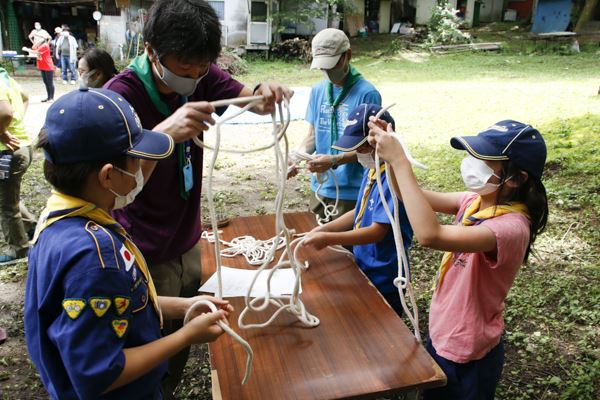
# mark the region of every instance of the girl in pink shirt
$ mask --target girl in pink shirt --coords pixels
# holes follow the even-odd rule
[[[468,152],[461,164],[461,175],[469,192],[441,193],[424,190],[419,188],[401,144],[389,125],[371,118],[369,142],[376,147],[380,157],[390,162],[393,172],[395,189],[402,197],[415,236],[421,245],[445,251],[435,282],[435,289],[430,308],[428,351],[444,371],[448,379],[446,387],[429,390],[424,393],[424,399],[493,399],[504,361],[504,351],[502,339],[504,302],[520,266],[528,257],[537,235],[544,230],[549,215],[545,188],[541,180],[546,157],[546,146],[541,134],[531,126],[511,120],[501,121],[475,136],[453,137],[451,141],[452,147]],[[453,225],[441,225],[436,218],[436,212],[457,215]]]

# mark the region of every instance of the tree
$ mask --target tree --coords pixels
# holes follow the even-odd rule
[[[577,23],[575,27],[575,32],[579,32],[582,28],[585,23],[591,20],[594,14],[594,10],[595,10],[598,4],[598,0],[585,0],[585,3],[580,15],[579,16]]]

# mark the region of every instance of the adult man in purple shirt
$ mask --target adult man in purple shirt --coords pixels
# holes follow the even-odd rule
[[[128,68],[108,82],[104,87],[119,93],[132,104],[140,118],[143,127],[164,132],[172,136],[177,146],[174,155],[158,163],[150,162],[141,165],[146,183],[144,188],[130,204],[112,213],[129,233],[146,258],[159,296],[194,296],[200,283],[200,253],[198,243],[201,233],[200,206],[203,150],[192,143],[191,138],[202,134],[214,121],[211,116],[212,112],[222,113],[225,109],[215,109],[209,102],[221,99],[251,96],[254,91],[235,80],[215,64],[221,49],[220,43],[221,33],[219,20],[211,7],[204,0],[158,0],[151,7],[144,31],[145,53],[132,61]],[[270,113],[284,97],[290,98],[293,94],[289,89],[271,81],[257,86],[253,94],[266,96],[265,102],[252,111],[262,114]],[[171,398],[183,371],[190,348],[169,360],[169,374],[163,381],[163,391],[166,398]],[[163,327],[166,334],[182,326],[181,322]]]

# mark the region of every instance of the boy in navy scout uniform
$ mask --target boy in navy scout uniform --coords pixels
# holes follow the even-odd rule
[[[199,298],[158,297],[143,257],[123,229],[109,214],[110,210],[128,204],[141,189],[145,180],[140,168],[140,159],[159,160],[169,156],[175,144],[168,135],[143,129],[133,109],[122,97],[112,91],[82,89],[64,95],[49,108],[37,145],[45,151],[44,175],[55,188],[41,216],[30,253],[25,305],[25,333],[28,350],[52,399],[89,399],[93,398],[162,399],[160,383],[165,373],[168,358],[190,344],[213,341],[224,331],[215,322],[226,317],[231,308],[227,302],[207,297],[222,309],[217,312],[201,314],[175,333],[161,338],[162,319],[182,318],[190,306]]]
[[[376,287],[398,315],[402,315],[402,306],[398,290],[392,282],[398,277],[398,258],[392,229],[377,187],[374,154],[374,148],[370,146],[367,140],[369,131],[367,124],[370,116],[375,116],[381,109],[380,105],[362,103],[349,113],[344,133],[332,146],[334,149],[347,152],[356,150],[358,161],[365,169],[355,208],[337,219],[314,229],[308,234],[303,242],[305,246],[312,246],[318,250],[330,245],[352,246],[356,263]],[[407,254],[412,238],[412,231],[403,204],[399,202],[399,215],[404,249]],[[385,200],[390,210],[394,213],[394,204],[386,177],[385,164],[379,167]],[[380,118],[394,125],[394,120],[386,111]]]

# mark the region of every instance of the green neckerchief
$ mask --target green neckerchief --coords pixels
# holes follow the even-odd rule
[[[153,104],[160,113],[168,117],[172,114],[167,104],[160,98],[160,94],[156,86],[152,72],[151,63],[148,58],[147,53],[145,53],[134,58],[128,66],[127,68],[133,71],[141,81]],[[180,195],[185,201],[188,197],[190,192],[186,192],[184,183],[183,168],[186,162],[185,157],[185,152],[184,143],[176,143],[176,149],[178,161],[178,171],[179,181]]]
[[[7,87],[10,85],[9,76],[8,72],[3,68],[0,67],[0,78]]]
[[[332,109],[330,120],[331,126],[330,132],[331,140],[331,144],[338,140],[338,136],[337,117],[336,110],[338,106],[345,98],[351,89],[358,81],[362,79],[362,75],[351,65],[349,65],[349,72],[341,91],[335,99],[333,99],[333,85],[330,81],[328,84],[328,102]]]

